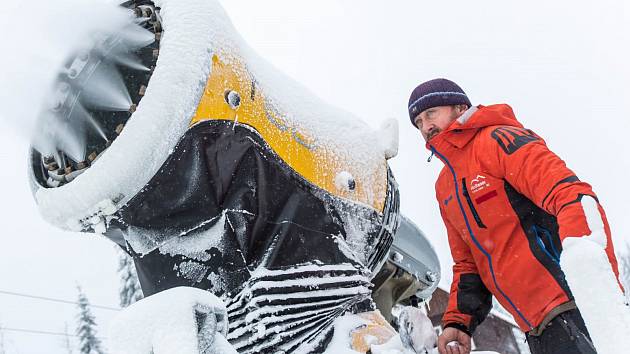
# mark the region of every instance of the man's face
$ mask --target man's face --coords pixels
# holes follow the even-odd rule
[[[420,113],[414,120],[423,137],[427,142],[440,132],[448,128],[452,122],[460,116],[465,110],[459,106],[440,106],[436,107],[430,108]]]

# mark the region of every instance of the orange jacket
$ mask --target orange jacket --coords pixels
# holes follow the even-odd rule
[[[443,325],[461,328],[470,332],[485,318],[491,308],[491,293],[513,315],[520,328],[526,332],[536,327],[553,308],[573,299],[559,265],[559,258],[564,238],[582,236],[591,234],[580,200],[587,195],[597,199],[589,184],[579,180],[560,158],[548,149],[543,139],[519,123],[508,105],[474,106],[447,129],[431,139],[427,146],[445,165],[436,183],[436,194],[445,225],[454,262],[453,272],[454,276],[448,306],[443,318]],[[604,210],[599,206],[608,241],[606,251],[616,276],[618,271],[609,229]]]

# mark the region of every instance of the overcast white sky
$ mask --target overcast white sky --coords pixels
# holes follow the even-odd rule
[[[629,128],[630,76],[629,62],[630,8],[623,0],[604,0],[596,2],[557,1],[551,2],[538,0],[516,3],[497,0],[433,2],[400,0],[395,2],[355,0],[283,1],[223,0],[223,4],[240,32],[257,52],[327,101],[354,113],[376,128],[384,118],[395,117],[400,123],[400,154],[391,163],[400,187],[403,211],[430,235],[441,258],[444,276],[449,276],[450,257],[434,195],[433,183],[441,167],[439,160],[427,163],[428,154],[418,133],[410,125],[406,110],[409,92],[420,82],[437,77],[447,77],[459,83],[475,104],[510,103],[522,123],[544,137],[552,149],[562,157],[581,179],[592,184],[607,212],[616,243],[620,243],[630,235],[630,222],[626,207],[630,193],[626,188],[630,166]],[[4,234],[0,255],[0,291],[11,291],[72,300],[76,298],[76,284],[80,282],[93,304],[117,306],[116,257],[111,243],[98,237],[57,231],[39,218],[26,181],[26,143],[10,129],[0,129],[0,154],[4,169],[1,190],[5,202],[0,205],[0,227]],[[0,324],[4,327],[61,332],[66,321],[73,332],[75,307],[0,294]],[[7,353],[64,353],[60,338],[4,331],[4,345]],[[109,311],[95,310],[99,323],[104,326],[111,315]],[[0,77],[0,86],[10,87],[11,83]],[[15,40],[21,33],[9,33]]]

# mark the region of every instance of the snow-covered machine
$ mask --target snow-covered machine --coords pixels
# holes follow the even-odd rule
[[[335,320],[347,313],[363,314],[362,337],[352,341],[356,349],[366,351],[372,334],[390,331],[376,307],[371,293],[387,317],[393,305],[428,298],[438,284],[440,272],[435,253],[416,225],[400,217],[397,185],[386,162],[397,153],[397,125],[389,124],[377,133],[351,115],[325,103],[257,57],[239,37],[218,2],[206,0],[140,0],[123,3],[136,17],[132,23],[114,34],[96,39],[95,44],[72,57],[59,75],[53,95],[53,103],[41,122],[42,132],[33,142],[30,168],[33,191],[41,213],[47,221],[66,230],[103,233],[133,256],[145,296],[183,285],[211,291],[226,303],[228,320],[227,339],[239,353],[296,352],[322,352],[332,337]]]

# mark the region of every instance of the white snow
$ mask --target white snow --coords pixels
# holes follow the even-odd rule
[[[209,269],[211,268],[203,264],[198,263],[194,261],[185,261],[176,266],[175,264],[174,270],[176,270],[179,276],[192,281],[199,282],[203,281],[206,273]]]
[[[381,124],[379,131],[379,141],[384,150],[386,160],[396,157],[398,153],[399,141],[399,129],[398,120],[391,118],[383,121]]]
[[[601,245],[586,238],[580,237],[568,237],[563,242],[563,249],[560,262],[570,288],[596,348],[599,354],[613,354],[630,348],[630,309],[624,303],[624,297],[619,287],[607,257]]]
[[[405,347],[414,349],[416,353],[421,353],[432,350],[437,347],[437,335],[430,320],[427,315],[422,309],[410,306],[405,306],[401,311],[398,317],[399,329],[399,336],[401,341]]]
[[[367,321],[357,315],[351,314],[346,314],[348,315],[341,316],[334,321],[334,334],[324,354],[355,354],[359,352],[352,350],[350,333],[357,328],[367,325]]]
[[[597,201],[593,197],[589,196],[584,196],[581,201],[580,205],[582,206],[586,219],[588,227],[591,231],[591,234],[587,236],[590,240],[597,243],[601,245],[602,248],[605,248],[607,244],[607,238],[604,230],[604,224],[602,216],[599,211]]]
[[[225,213],[222,213],[218,221],[216,217],[211,220],[216,222],[212,227],[207,230],[199,231],[189,231],[178,236],[174,236],[159,244],[159,251],[163,254],[169,254],[174,256],[179,255],[183,255],[189,258],[201,261],[207,261],[212,257],[206,251],[221,244],[222,238],[225,232],[225,224],[226,220]],[[210,222],[204,222],[205,225]]]
[[[111,323],[108,337],[110,352],[116,354],[199,354],[202,349],[210,349],[207,354],[230,354],[236,352],[225,338],[227,334],[227,315],[225,307],[221,300],[207,291],[194,288],[179,287],[164,291],[141,300],[133,304],[120,313]],[[197,317],[199,313],[208,315],[202,324],[197,324]],[[198,334],[198,327],[203,329]]]

